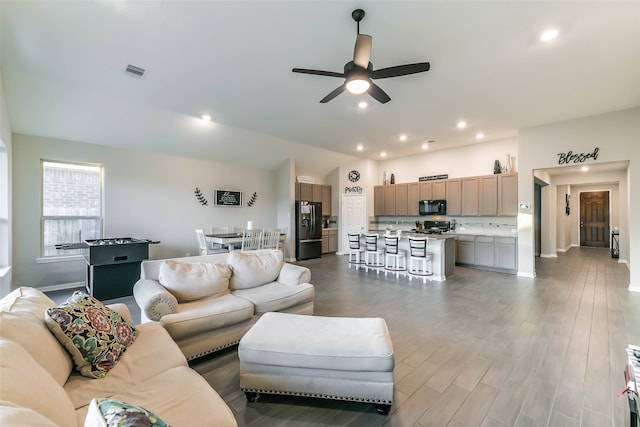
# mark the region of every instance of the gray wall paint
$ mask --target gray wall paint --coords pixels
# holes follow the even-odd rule
[[[85,264],[82,260],[52,263],[37,263],[40,253],[40,218],[41,212],[40,159],[96,163],[104,165],[105,237],[127,236],[160,240],[162,244],[150,246],[150,258],[155,259],[197,254],[198,250],[194,228],[202,228],[206,230],[215,225],[243,226],[251,219],[257,227],[277,227],[277,195],[279,188],[274,171],[233,166],[207,161],[31,136],[13,134],[13,161],[20,166],[13,171],[13,190],[14,198],[13,213],[15,238],[13,242],[13,287],[24,286],[42,287],[84,281]],[[243,192],[243,208],[213,207],[211,202],[213,189],[239,190]],[[197,186],[209,201],[209,206],[202,206],[193,195]],[[253,207],[247,207],[247,202],[255,191],[258,196]]]

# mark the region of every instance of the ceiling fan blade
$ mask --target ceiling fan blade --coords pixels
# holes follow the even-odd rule
[[[394,77],[408,75],[416,73],[425,72],[429,70],[430,66],[429,62],[425,62],[421,63],[417,63],[395,66],[372,71],[369,76],[373,79],[378,79]]]
[[[338,77],[343,78],[345,77],[343,73],[329,71],[316,70],[310,69],[294,68],[293,67],[292,72],[297,73],[301,73],[308,74],[325,76],[334,77]]]
[[[358,34],[356,41],[354,52],[354,58],[353,60],[354,64],[366,70],[368,66],[370,58],[372,43],[372,38],[370,35],[362,34]]]
[[[391,99],[379,86],[372,82],[371,84],[371,88],[369,90],[369,95],[378,101],[383,104],[389,102]]]
[[[336,97],[340,94],[345,91],[346,88],[345,83],[334,90],[326,96],[321,100],[320,99],[320,103],[326,103]]]

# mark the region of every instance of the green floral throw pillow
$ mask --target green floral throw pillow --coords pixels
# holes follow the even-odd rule
[[[114,400],[101,398],[96,398],[91,401],[84,425],[86,427],[169,427],[166,423],[153,413],[139,406],[126,403]]]
[[[59,341],[71,355],[78,370],[84,376],[92,378],[102,378],[114,367],[127,348],[137,337],[138,331],[121,317],[118,313],[112,310],[93,297],[77,290],[67,301],[55,307],[47,309],[45,315],[46,324]]]

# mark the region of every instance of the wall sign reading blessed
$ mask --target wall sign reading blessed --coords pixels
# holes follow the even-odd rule
[[[351,187],[345,186],[345,194],[351,193],[362,194],[363,192],[363,188],[359,186],[353,186]]]
[[[448,174],[439,174],[441,175],[437,175],[429,176],[419,177],[419,181],[422,182],[427,181],[444,179],[448,179]]]
[[[589,153],[574,153],[571,151],[564,153],[559,153],[557,154],[559,158],[557,163],[560,165],[572,163],[584,163],[587,159],[592,158],[593,160],[597,159],[599,151],[599,147],[596,147],[593,152]]]
[[[242,192],[238,191],[220,190],[214,190],[214,206],[223,206],[242,207]]]

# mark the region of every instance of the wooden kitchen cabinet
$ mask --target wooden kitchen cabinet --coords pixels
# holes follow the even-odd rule
[[[396,185],[384,185],[383,188],[383,194],[384,192],[383,201],[384,207],[383,211],[383,215],[396,215]]]
[[[461,179],[451,179],[446,181],[446,196],[445,198],[447,202],[447,215],[451,216],[454,215],[462,215],[462,183]]]
[[[321,253],[332,253],[337,252],[338,246],[338,231],[334,229],[323,229],[322,236],[322,248]]]
[[[433,196],[432,200],[444,200],[447,198],[446,181],[444,180],[433,181],[433,192],[432,196]]]
[[[471,235],[456,235],[457,242],[457,246],[456,263],[471,264],[475,264],[475,237]]]
[[[383,185],[374,186],[374,216],[379,216],[384,215],[384,194]]]
[[[481,266],[490,267],[494,267],[494,237],[486,236],[476,236],[475,241],[475,264]]]
[[[313,184],[312,187],[312,197],[311,201],[316,202],[322,202],[322,196],[323,194],[322,189],[323,185],[317,184]]]
[[[517,178],[517,174],[500,174],[498,181],[498,215],[503,216],[517,216],[517,208],[518,204],[517,197],[518,182]]]
[[[462,216],[474,216],[478,215],[478,177],[468,177],[462,179]]]
[[[431,181],[422,181],[424,182],[419,182],[419,200],[433,200],[433,182]]]
[[[495,237],[495,267],[500,269],[515,270],[517,269],[517,252],[516,237]]]
[[[395,184],[395,215],[404,215],[404,216],[408,215],[408,184],[404,183],[405,184]]]
[[[330,185],[321,185],[322,196],[321,200],[322,204],[322,216],[330,216],[332,213],[332,190]]]
[[[498,211],[498,175],[490,175],[488,176],[484,176],[478,177],[478,190],[479,194],[478,201],[478,213],[482,216],[496,216]]]
[[[297,190],[298,197],[297,200],[312,201],[313,197],[313,188],[314,184],[306,183],[297,183],[298,192]]]
[[[419,183],[407,183],[407,215],[414,216],[419,216],[419,199],[420,201]]]

